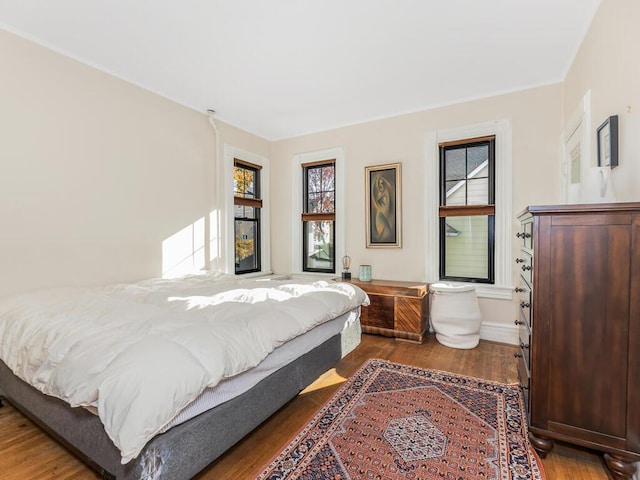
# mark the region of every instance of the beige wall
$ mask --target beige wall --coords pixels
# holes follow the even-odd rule
[[[206,116],[0,30],[0,252],[0,295],[54,285],[83,285],[126,281],[162,275],[163,241],[206,216],[215,204],[215,138]],[[226,143],[268,155],[268,142],[220,123],[220,144]]]
[[[275,142],[271,149],[272,176],[278,183],[278,189],[272,188],[272,204],[278,215],[273,218],[272,264],[275,271],[288,272],[292,267],[291,249],[292,228],[298,225],[292,222],[290,185],[300,177],[292,175],[292,158],[298,154],[342,146],[345,150],[346,168],[346,249],[354,265],[371,264],[375,278],[417,280],[425,280],[425,243],[434,239],[425,239],[424,224],[425,153],[427,133],[502,119],[511,119],[513,129],[513,197],[512,206],[514,215],[528,204],[558,202],[560,193],[560,171],[558,160],[561,129],[561,85],[554,85],[511,94],[338,129],[326,132]],[[402,161],[402,185],[403,249],[367,249],[365,242],[365,213],[364,166]]]
[[[207,238],[209,213],[216,210],[222,178],[216,174],[225,144],[271,159],[272,270],[285,273],[292,270],[292,203],[293,161],[295,155],[343,146],[346,166],[346,249],[355,264],[372,263],[374,278],[425,280],[425,241],[424,225],[425,148],[427,133],[504,119],[511,120],[513,165],[512,230],[517,231],[515,216],[525,205],[561,202],[561,140],[564,124],[586,91],[592,89],[592,131],[609,115],[620,114],[621,166],[613,171],[612,180],[616,200],[638,200],[637,182],[640,175],[640,95],[640,63],[635,45],[640,44],[639,9],[636,0],[604,0],[564,82],[562,83],[271,143],[218,121],[218,143],[206,116],[0,30],[1,83],[0,94],[0,247],[4,253],[0,260],[0,295],[52,285],[78,285],[133,280],[163,274],[163,241],[204,218]],[[402,161],[403,249],[369,249],[365,248],[364,166]],[[513,302],[482,299],[483,318],[500,323],[512,323]]]
[[[618,201],[640,201],[640,51],[638,47],[640,43],[640,3],[636,0],[603,0],[564,82],[563,114],[566,123],[587,91],[591,90],[592,110],[590,128],[592,132],[590,170],[583,184],[583,198],[588,201],[599,201],[598,182],[598,172],[596,168],[596,129],[608,116],[619,115],[620,155],[619,166],[611,171],[610,191],[607,196]]]
[[[279,214],[272,216],[272,264],[275,271],[288,273],[292,268],[292,229],[299,226],[292,218],[291,182],[299,181],[298,172],[292,173],[292,160],[295,155],[337,147],[344,147],[346,168],[346,249],[356,270],[359,264],[371,264],[374,278],[416,281],[427,281],[425,270],[425,245],[438,239],[425,237],[425,159],[427,133],[505,119],[512,122],[513,169],[512,188],[513,233],[518,229],[515,215],[528,204],[558,203],[560,199],[560,168],[558,160],[560,154],[562,86],[558,84],[486,99],[338,129],[311,135],[275,142],[271,148],[272,177],[279,188],[272,188],[272,206]],[[364,166],[402,162],[402,209],[403,247],[399,249],[367,249],[365,241],[365,201]],[[513,326],[516,310],[515,299],[511,301],[483,298],[480,303],[484,322]],[[513,282],[517,282],[517,270],[513,267]],[[518,251],[514,235],[513,252]],[[517,339],[515,327],[510,334]]]

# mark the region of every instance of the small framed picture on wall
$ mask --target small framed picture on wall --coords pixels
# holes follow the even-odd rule
[[[618,166],[618,116],[614,115],[607,118],[597,129],[597,158],[599,167],[610,167],[612,168]]]

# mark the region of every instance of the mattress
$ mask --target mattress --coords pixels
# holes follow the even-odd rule
[[[346,339],[346,345],[343,345],[343,355],[349,354],[359,343],[360,326],[359,319],[360,309],[358,308],[321,325],[277,348],[258,365],[252,369],[222,381],[215,387],[206,389],[190,404],[185,407],[162,431],[163,432],[237,396],[247,391],[260,381],[335,335],[341,332]]]
[[[367,294],[352,285],[326,282],[237,282],[213,274],[172,280],[157,280],[88,289],[61,289],[21,295],[0,303],[0,357],[16,375],[45,394],[57,397],[71,405],[96,409],[109,437],[122,453],[122,464],[136,457],[147,441],[157,434],[250,389],[262,379],[344,328],[357,317],[360,305],[368,303]],[[307,339],[293,342],[299,335]]]

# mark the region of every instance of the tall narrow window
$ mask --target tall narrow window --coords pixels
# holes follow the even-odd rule
[[[440,143],[440,205],[439,209],[440,225],[440,278],[455,281],[494,283],[494,269],[495,189],[495,136]]]
[[[335,160],[326,160],[302,165],[303,173],[303,211],[302,215],[303,239],[303,257],[302,261],[303,271],[314,272],[335,273],[335,207],[336,203],[335,192]]]
[[[260,211],[262,207],[262,201],[260,197],[260,166],[234,158],[234,220],[235,242],[235,273],[240,274],[260,271],[261,267],[260,242]]]

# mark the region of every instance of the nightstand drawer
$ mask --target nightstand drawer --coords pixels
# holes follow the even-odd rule
[[[371,305],[362,307],[361,320],[363,325],[394,330],[394,313],[395,301],[393,296],[375,295],[370,293],[369,297]]]

